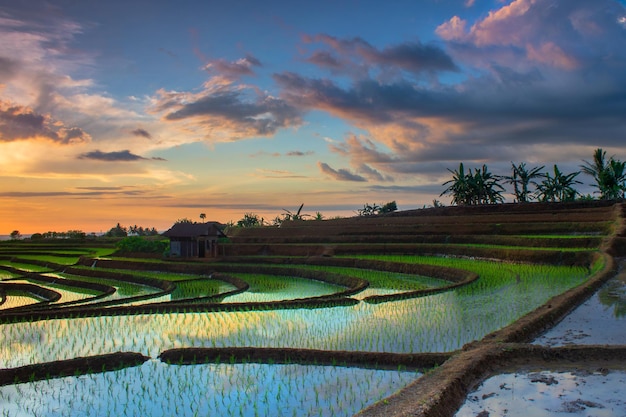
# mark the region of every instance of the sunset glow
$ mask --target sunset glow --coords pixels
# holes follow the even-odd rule
[[[434,198],[449,205],[449,197],[439,197],[453,167],[487,165],[494,174],[509,175],[511,162],[560,167],[565,172],[577,171],[598,147],[621,160],[626,160],[626,0],[503,0],[350,1],[286,2],[126,1],[0,0],[0,234],[76,230],[104,232],[119,223],[165,230],[180,218],[235,221],[251,212],[269,220],[304,203],[303,212],[328,217],[352,215],[366,203],[396,201],[400,211],[432,205]],[[592,179],[581,176],[583,193],[592,193]]]

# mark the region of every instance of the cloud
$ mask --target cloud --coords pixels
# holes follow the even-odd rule
[[[248,53],[245,57],[233,62],[231,62],[221,59],[213,60],[204,66],[205,71],[215,72],[229,79],[236,79],[241,77],[254,75],[253,67],[262,67],[262,63],[258,59]]]
[[[184,122],[202,131],[208,139],[227,141],[253,137],[274,135],[279,129],[299,126],[302,122],[300,109],[282,99],[246,86],[232,84],[223,80],[211,80],[205,84],[205,89],[198,93],[184,93],[160,90],[155,100],[153,110],[159,113],[164,113],[163,120],[169,122]]]
[[[591,58],[600,58],[602,48],[614,49],[624,36],[623,29],[619,27],[618,17],[624,13],[624,6],[613,0],[600,0],[592,2],[584,0],[577,0],[553,2],[530,0],[515,0],[500,8],[492,11],[484,18],[478,20],[468,28],[468,22],[458,16],[453,16],[449,21],[442,23],[435,32],[443,39],[451,42],[449,51],[454,58],[460,59],[459,50],[470,48],[476,59],[487,63],[494,62],[500,65],[515,65],[528,67],[535,61],[550,67],[572,70]]]
[[[131,131],[132,134],[138,137],[142,137],[148,139],[152,139],[152,135],[147,130],[140,128],[138,128]]]
[[[257,174],[252,174],[256,177],[270,179],[300,179],[307,178],[307,176],[294,174],[293,172],[285,170],[278,170],[256,169]]]
[[[330,151],[346,156],[350,156],[357,161],[359,165],[363,165],[366,163],[388,163],[394,161],[394,156],[391,154],[379,151],[375,142],[369,138],[363,136],[349,135],[344,142],[336,145],[334,144],[329,145]]]
[[[307,152],[299,151],[291,151],[284,154],[287,156],[296,156],[296,157],[312,155],[316,152],[312,151],[305,151]]]
[[[443,50],[437,46],[418,42],[405,42],[380,49],[376,48],[363,39],[358,37],[350,39],[343,39],[324,34],[320,34],[316,36],[306,36],[302,39],[308,44],[320,43],[331,50],[316,50],[305,60],[320,67],[339,72],[357,74],[361,77],[375,72],[382,77],[386,77],[400,70],[413,74],[430,73],[445,71],[458,72],[458,68],[449,55]]]
[[[362,173],[367,178],[372,181],[377,181],[382,182],[393,181],[392,177],[381,174],[380,172],[366,164],[361,164],[358,169],[358,172]]]
[[[513,0],[473,22],[455,16],[438,27],[437,32],[445,43],[441,48],[429,49],[420,44],[403,44],[377,49],[361,38],[342,39],[324,35],[303,38],[307,44],[322,43],[327,48],[308,55],[309,62],[335,73],[343,71],[353,77],[350,83],[338,77],[311,77],[293,72],[274,73],[274,80],[281,89],[280,98],[305,111],[324,111],[351,124],[363,133],[359,136],[350,135],[342,142],[330,144],[331,151],[348,159],[359,177],[373,181],[382,180],[376,174],[366,175],[368,166],[385,178],[408,177],[416,174],[431,177],[444,168],[447,160],[454,164],[461,160],[483,163],[502,159],[521,160],[549,158],[540,148],[566,146],[574,154],[593,143],[607,148],[623,146],[626,108],[626,80],[623,75],[626,64],[626,32],[619,19],[626,15],[626,8],[614,0],[552,2],[529,0]],[[415,71],[452,71],[451,62],[462,72],[444,83],[414,78]],[[391,77],[380,76],[386,63],[393,63],[402,70]],[[447,66],[424,58],[437,56],[434,51],[443,52],[450,59]],[[321,171],[337,178],[340,172],[320,165]],[[425,63],[432,63],[431,67],[411,66]]]
[[[324,110],[339,117],[359,121],[371,123],[388,123],[397,119],[398,113],[411,113],[417,115],[425,115],[436,114],[449,96],[442,92],[425,90],[405,80],[392,83],[382,83],[371,79],[354,82],[349,88],[343,88],[330,79],[320,79],[306,78],[294,73],[274,74],[274,79],[283,90],[282,97],[289,103],[308,109]]]
[[[55,197],[93,197],[116,196],[123,196],[127,197],[134,196],[145,196],[151,192],[147,190],[135,189],[132,187],[127,187],[122,186],[118,187],[77,187],[75,191],[45,191],[23,192],[0,192],[0,197],[36,198]]]
[[[146,160],[165,161],[165,159],[157,157],[150,158],[146,158],[132,153],[128,150],[109,152],[103,152],[99,150],[88,152],[81,154],[76,157],[79,159],[87,159],[100,161],[117,162],[119,161],[126,162]]]
[[[552,42],[544,42],[537,46],[530,44],[526,47],[528,59],[534,61],[547,64],[554,67],[570,70],[576,69],[579,65],[578,60],[572,56],[568,56],[561,48]]]
[[[363,182],[367,182],[367,179],[359,175],[352,173],[345,169],[340,169],[336,170],[332,168],[327,164],[322,162],[318,162],[318,166],[321,171],[325,174],[336,180],[341,181]]]
[[[18,62],[8,57],[0,56],[0,78],[5,82],[13,77],[17,72],[19,67]]]
[[[128,146],[128,133],[140,124],[146,132],[164,132],[164,128],[156,125],[157,119],[145,115],[144,102],[114,98],[110,92],[102,90],[103,85],[90,77],[102,72],[110,62],[105,60],[98,62],[100,51],[80,49],[81,37],[96,28],[92,23],[71,20],[64,9],[53,2],[34,0],[27,5],[13,1],[0,11],[0,71],[0,109],[3,119],[3,125],[0,129],[0,142],[28,139],[43,139],[61,144],[93,142],[107,142],[109,147],[119,141],[121,146]],[[173,141],[181,137],[174,134],[158,135]],[[143,144],[138,146],[153,148],[157,143]]]
[[[88,142],[92,139],[88,134],[78,127],[65,127],[62,122],[53,120],[50,115],[38,114],[28,107],[17,105],[13,105],[7,102],[0,100],[0,141],[6,141],[45,139],[64,145]]]
[[[466,29],[467,21],[462,19],[457,16],[453,16],[449,21],[445,22],[438,26],[435,32],[442,38],[449,41],[460,40],[466,37]]]
[[[331,69],[341,69],[342,64],[339,58],[334,56],[331,52],[325,51],[314,51],[311,56],[306,59],[306,61],[314,64],[320,67],[323,67]]]
[[[252,154],[248,156],[253,157],[263,156],[280,157],[284,155],[284,156],[291,157],[298,157],[307,156],[315,154],[315,152],[313,151],[290,151],[283,154],[279,152],[274,152],[270,153],[265,151],[259,151]]]

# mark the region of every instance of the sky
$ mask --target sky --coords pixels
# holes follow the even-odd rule
[[[28,0],[0,0],[0,234],[77,230],[101,233],[120,223],[166,230],[179,218],[235,221],[252,212],[269,221],[304,204],[303,213],[328,217],[353,215],[364,205],[396,201],[400,211],[451,201],[443,185],[462,161],[467,169],[486,165],[493,174],[510,175],[512,162],[573,172],[599,148],[618,159],[626,161],[626,0],[486,0],[300,1]],[[592,178],[580,176],[579,192],[593,193]]]

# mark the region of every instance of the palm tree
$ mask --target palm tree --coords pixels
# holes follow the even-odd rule
[[[512,164],[512,176],[505,176],[506,183],[512,184],[514,188],[514,195],[517,202],[522,203],[529,202],[532,195],[529,189],[529,185],[534,185],[536,189],[539,184],[534,180],[538,178],[542,178],[546,176],[541,172],[545,166],[535,167],[531,169],[527,169],[525,163],[521,163],[518,165]]]
[[[199,217],[203,222],[206,218],[206,214],[204,213],[200,213]]]
[[[544,179],[537,187],[537,197],[541,202],[573,201],[579,193],[573,188],[574,184],[581,184],[583,183],[574,179],[581,172],[574,172],[569,174],[565,174],[560,171],[555,163],[553,170],[554,170],[554,177],[547,173]]]
[[[609,200],[623,198],[626,190],[626,163],[615,159],[612,155],[606,162],[606,152],[599,148],[594,151],[593,158],[593,163],[583,160],[584,164],[581,166],[582,172],[593,177],[596,183],[594,185],[600,194],[600,199]]]
[[[607,181],[606,194],[607,199],[624,199],[626,192],[626,162],[617,160],[611,158],[609,162],[609,181]]]

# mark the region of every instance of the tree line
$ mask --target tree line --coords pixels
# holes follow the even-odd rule
[[[511,163],[511,176],[501,176],[492,174],[484,163],[481,168],[466,171],[463,163],[459,163],[459,168],[455,170],[447,170],[453,174],[452,180],[446,181],[443,185],[447,187],[439,196],[450,195],[452,198],[451,203],[457,205],[495,204],[504,202],[503,194],[505,190],[503,184],[512,184],[515,202],[524,203],[533,201],[546,202],[558,202],[573,201],[579,199],[592,199],[593,197],[580,195],[575,186],[583,183],[576,178],[582,173],[591,176],[595,182],[591,185],[596,189],[597,198],[603,200],[618,200],[624,198],[626,190],[626,162],[621,161],[613,156],[607,158],[605,151],[599,148],[594,151],[592,162],[584,160],[579,171],[568,173],[562,172],[555,163],[551,171],[543,172],[545,166],[535,167],[527,167],[525,163]]]
[[[158,236],[159,234],[156,228],[145,227],[134,225],[126,227],[121,225],[119,222],[117,225],[111,228],[111,229],[102,235],[105,237],[111,237],[115,238],[119,237],[136,236]],[[30,236],[30,240],[46,240],[71,239],[75,240],[96,239],[98,236],[93,232],[88,234],[80,230],[69,230],[64,232],[50,231],[39,233],[35,233]],[[11,240],[20,240],[23,236],[17,229],[10,233]]]

